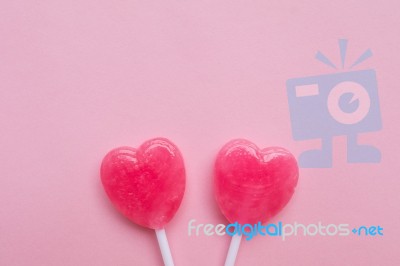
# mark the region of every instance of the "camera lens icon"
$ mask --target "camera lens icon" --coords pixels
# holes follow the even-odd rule
[[[345,81],[339,83],[333,87],[328,96],[327,103],[327,107],[330,115],[339,123],[348,125],[355,124],[363,120],[367,116],[370,109],[371,101],[368,93],[364,87],[358,83],[350,81]]]

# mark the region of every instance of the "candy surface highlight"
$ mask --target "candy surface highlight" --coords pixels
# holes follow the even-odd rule
[[[103,160],[101,167],[101,180],[104,188],[109,198],[113,204],[122,214],[135,223],[148,228],[157,229],[161,229],[173,218],[181,203],[185,189],[185,171],[184,164],[181,153],[175,145],[169,140],[162,138],[156,138],[145,142],[137,149],[129,147],[120,147],[113,150],[108,153]]]
[[[291,198],[293,194],[298,181],[298,167],[296,159],[290,152],[283,148],[277,147],[271,147],[260,150],[256,145],[247,140],[241,139],[229,141],[221,150],[216,158],[215,169],[214,185],[216,200],[222,212],[229,222],[233,223],[236,222],[243,224],[247,223],[254,224],[259,222],[264,223],[284,208]]]

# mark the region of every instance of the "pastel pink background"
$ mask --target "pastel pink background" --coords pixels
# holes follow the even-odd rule
[[[297,192],[285,210],[272,221],[311,223],[348,223],[352,225],[380,225],[384,227],[384,236],[372,238],[362,237],[293,237],[284,242],[277,238],[258,237],[248,242],[242,242],[236,265],[399,265],[400,208],[399,117],[400,21],[398,1],[216,1],[133,1],[81,0],[1,1],[0,7],[0,265],[163,265],[154,233],[130,223],[113,209],[102,189],[99,177],[99,165],[105,153],[114,147],[122,145],[139,146],[144,140],[157,136],[168,137],[180,147],[185,159],[187,170],[187,190],[181,207],[174,219],[166,228],[176,265],[222,265],[229,245],[230,237],[187,237],[187,227],[189,219],[196,219],[198,223],[226,223],[216,206],[212,191],[212,169],[215,156],[220,147],[231,138],[246,137],[261,146],[278,145],[286,147],[297,155],[302,151],[318,146],[318,141],[296,142],[292,140],[285,83],[288,78],[331,73],[335,72],[314,59],[315,52],[320,49],[337,63],[340,59],[337,44],[339,38],[349,38],[348,60],[353,61],[368,47],[375,55],[356,69],[374,68],[377,72],[383,124],[383,131],[361,135],[361,141],[379,147],[383,155],[381,164],[347,164],[345,160],[345,137],[334,139],[334,167],[330,169],[302,169]]]

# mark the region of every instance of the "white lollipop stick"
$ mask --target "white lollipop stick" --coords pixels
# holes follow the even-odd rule
[[[234,266],[241,241],[242,235],[238,235],[236,234],[233,236],[232,237],[230,245],[226,259],[225,264],[225,266]]]
[[[165,266],[174,266],[174,265],[171,253],[166,235],[165,230],[166,229],[156,229],[155,231],[161,252],[164,263]]]

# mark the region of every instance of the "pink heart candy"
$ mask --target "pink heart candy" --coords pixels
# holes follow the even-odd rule
[[[184,163],[180,152],[176,146],[168,140],[163,138],[155,138],[145,142],[137,149],[129,147],[123,147],[117,148],[109,152],[103,160],[101,167],[101,178],[103,186],[109,198],[115,207],[125,216],[132,221],[142,226],[154,229],[161,229],[173,218],[181,203],[185,189],[185,172]]]
[[[237,222],[241,224],[254,224],[259,222],[264,223],[284,208],[291,198],[294,192],[298,179],[298,166],[295,157],[288,151],[279,147],[271,147],[260,150],[257,146],[249,141],[243,139],[239,139],[228,142],[219,152],[215,165],[215,172],[214,185],[217,202],[222,212],[229,222],[233,223]]]

